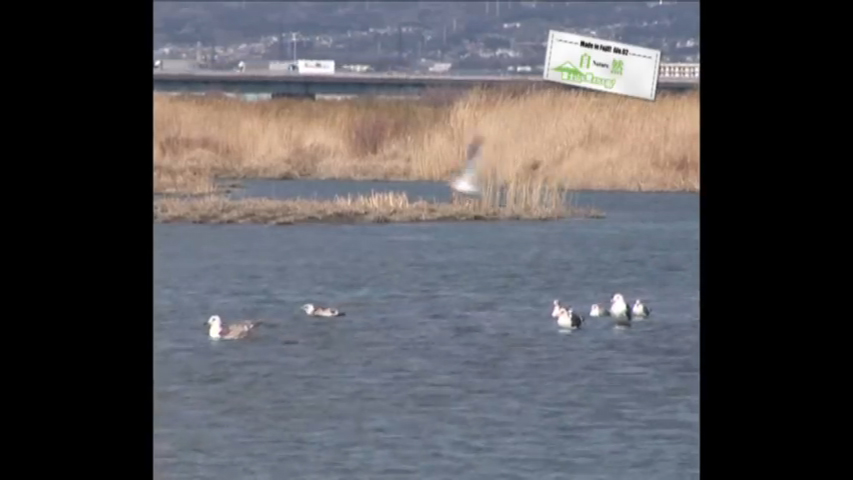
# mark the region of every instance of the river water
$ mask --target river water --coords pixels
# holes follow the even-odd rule
[[[290,226],[154,224],[154,472],[158,479],[549,479],[690,479],[699,477],[699,198],[696,194],[588,193],[579,194],[577,203],[603,210],[607,218],[540,222],[504,222]],[[413,197],[446,198],[446,187],[432,184],[291,181],[287,182],[251,182],[237,195],[315,196],[406,189]],[[592,302],[606,302],[617,291],[630,302],[642,297],[653,314],[626,331],[613,330],[610,319],[588,318],[582,330],[561,334],[549,314],[555,297],[587,313]],[[248,318],[265,320],[252,338],[229,342],[208,340],[204,323],[214,313],[227,322]],[[310,319],[298,307],[307,302],[340,307],[347,315],[338,319]]]

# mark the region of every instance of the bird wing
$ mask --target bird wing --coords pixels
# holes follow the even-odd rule
[[[476,142],[473,142],[468,145],[466,157],[466,174],[473,174],[476,168],[476,164],[481,160],[482,156],[482,145]]]
[[[231,339],[241,338],[248,334],[249,329],[243,325],[231,325],[223,329],[223,331],[221,334],[222,338]]]
[[[482,154],[482,137],[476,136],[467,147],[466,160],[466,164],[462,172],[451,182],[451,186],[456,190],[466,193],[472,193],[479,190],[477,179],[477,163],[481,160]]]
[[[248,321],[240,321],[223,328],[222,336],[226,338],[239,338],[245,336],[256,324],[256,322]]]

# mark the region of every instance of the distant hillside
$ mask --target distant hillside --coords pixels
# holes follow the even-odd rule
[[[699,3],[683,2],[661,6],[646,3],[468,2],[357,2],[154,2],[154,48],[167,44],[190,45],[200,41],[204,45],[223,45],[252,42],[260,37],[298,30],[302,35],[343,34],[410,23],[441,33],[449,44],[454,45],[480,38],[490,33],[509,35],[517,42],[543,42],[548,29],[600,28],[599,36],[659,48],[673,39],[699,38]],[[503,30],[503,23],[521,22],[522,27],[511,31]]]

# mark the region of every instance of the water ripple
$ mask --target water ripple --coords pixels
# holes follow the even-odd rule
[[[698,197],[686,195],[630,194],[584,194],[583,199],[608,212],[605,220],[525,223],[289,227],[174,225],[155,225],[154,360],[155,382],[154,468],[160,478],[181,479],[403,479],[609,479],[628,478],[681,479],[698,477],[699,334]],[[553,298],[574,304],[586,314],[592,302],[605,302],[616,291],[648,301],[654,316],[619,333],[608,319],[590,318],[582,330],[561,336],[549,315]],[[244,318],[268,319],[254,338],[239,342],[210,342],[201,324],[214,312],[227,321]],[[298,307],[307,301],[332,304],[348,312],[344,319],[310,319]]]

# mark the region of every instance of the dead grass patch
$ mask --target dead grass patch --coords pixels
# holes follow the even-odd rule
[[[575,209],[564,204],[550,203],[520,203],[498,206],[488,197],[467,201],[462,200],[451,203],[432,203],[421,200],[411,201],[405,192],[374,192],[369,195],[338,197],[331,200],[306,199],[302,198],[282,200],[255,198],[233,200],[217,195],[200,198],[169,198],[154,200],[154,221],[165,223],[175,222],[188,223],[247,223],[280,225],[302,223],[371,223],[449,221],[500,220],[547,220],[572,216],[601,217],[601,212],[589,209]]]

